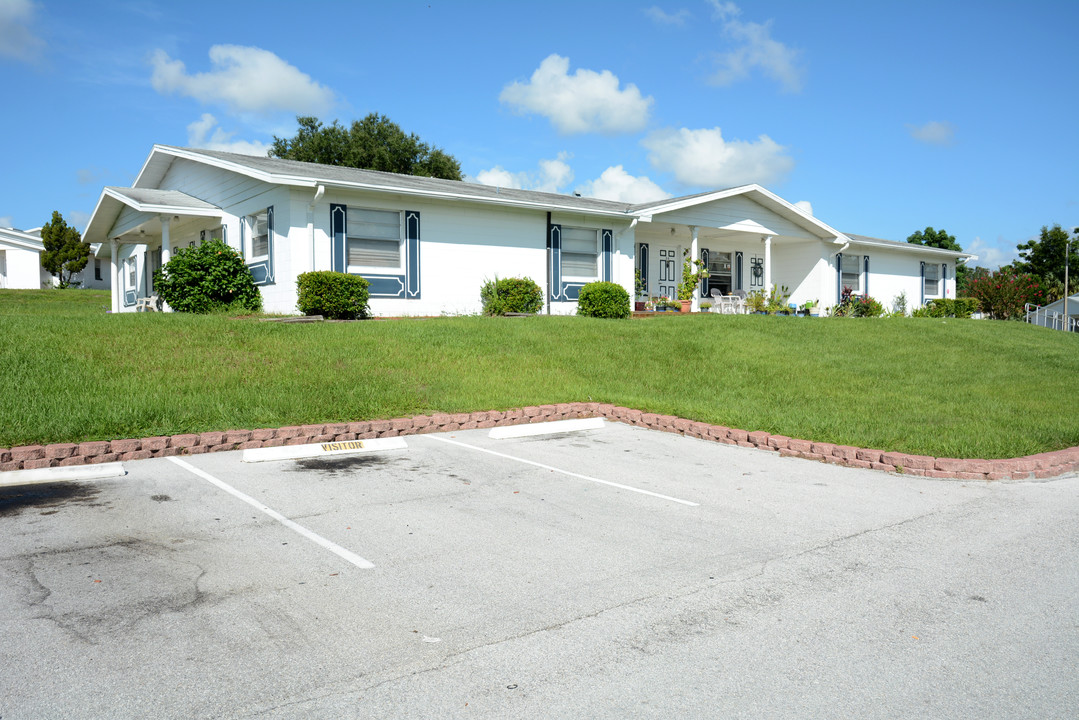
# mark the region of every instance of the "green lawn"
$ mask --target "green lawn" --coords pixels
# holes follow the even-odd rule
[[[108,296],[101,291],[0,291],[0,446],[356,420],[594,400],[730,426],[822,441],[939,456],[1008,457],[1079,445],[1076,393],[1079,364],[1079,337],[1018,323],[919,319],[829,319],[716,315],[670,316],[628,321],[603,321],[572,317],[500,318],[473,317],[285,325],[219,316],[107,314]]]

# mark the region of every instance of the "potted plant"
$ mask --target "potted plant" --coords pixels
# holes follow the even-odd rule
[[[806,302],[800,307],[799,311],[799,315],[806,317],[810,316],[811,313],[816,314],[812,312],[817,305],[817,300],[811,300]]]
[[[646,310],[647,300],[647,286],[643,279],[639,268],[635,270],[635,294],[636,294],[634,310],[638,312]]]
[[[765,309],[768,314],[773,315],[781,313],[788,314],[789,312],[787,301],[789,297],[789,290],[787,286],[782,286],[779,288],[773,285],[770,292],[765,298]]]
[[[699,307],[701,312],[710,312],[714,304],[710,301],[705,300],[700,302]]]
[[[756,290],[748,294],[746,298],[746,306],[751,313],[758,314],[765,314],[765,309],[767,305],[767,300],[763,290]]]
[[[690,259],[688,249],[683,251],[684,260],[682,271],[682,280],[678,286],[678,298],[681,303],[681,312],[690,312],[693,297],[701,280],[708,277],[709,273],[703,262],[698,259]]]

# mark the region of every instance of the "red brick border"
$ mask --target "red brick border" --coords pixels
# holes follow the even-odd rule
[[[843,446],[714,425],[602,403],[568,403],[510,409],[505,411],[484,411],[367,421],[246,430],[240,429],[157,437],[0,448],[0,471],[99,463],[243,449],[397,436],[601,416],[611,421],[722,443],[776,452],[785,457],[794,457],[852,467],[929,477],[987,481],[1055,477],[1079,469],[1079,447],[1016,458],[994,460],[941,458]]]

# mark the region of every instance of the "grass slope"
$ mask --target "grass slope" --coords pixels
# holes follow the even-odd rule
[[[1074,389],[1079,372],[1079,337],[1018,323],[920,319],[888,320],[699,315],[609,322],[575,317],[496,318],[478,317],[292,325],[216,316],[106,314],[108,294],[94,291],[0,291],[0,446],[357,420],[587,400],[612,403],[729,426],[815,440],[940,456],[1008,457],[1079,445]]]

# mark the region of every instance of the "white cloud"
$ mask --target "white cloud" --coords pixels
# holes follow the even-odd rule
[[[0,0],[0,55],[23,61],[33,61],[38,58],[44,45],[43,41],[34,34],[30,27],[36,7],[30,0]]]
[[[911,136],[922,143],[941,146],[949,146],[954,142],[955,128],[951,123],[944,121],[930,121],[920,126],[908,124],[907,129]]]
[[[811,216],[813,215],[813,208],[811,202],[806,200],[802,200],[794,203],[795,207],[801,210],[807,214]]]
[[[554,159],[540,159],[538,170],[533,172],[511,172],[500,166],[478,172],[474,179],[481,184],[500,187],[533,190],[555,193],[559,191],[575,178],[572,169],[565,161],[570,158],[570,154],[562,152]]]
[[[582,185],[577,190],[582,196],[625,202],[631,204],[643,203],[672,197],[646,176],[633,176],[626,172],[621,164],[606,169],[598,178]]]
[[[624,89],[619,89],[619,79],[609,71],[596,72],[579,68],[573,75],[569,75],[569,59],[553,54],[542,61],[527,83],[514,82],[506,86],[500,95],[500,101],[514,107],[518,112],[539,114],[548,118],[561,134],[596,132],[608,135],[638,131],[644,128],[654,101],[652,97],[643,97],[635,84],[627,84]]]
[[[766,185],[780,181],[794,167],[794,160],[785,154],[786,148],[778,144],[766,135],[760,135],[757,141],[724,140],[720,127],[709,129],[665,129],[653,132],[642,141],[642,145],[649,150],[649,161],[659,170],[673,173],[678,181],[684,185],[720,188],[755,183]]]
[[[734,49],[716,54],[718,69],[710,79],[714,85],[728,86],[748,77],[755,68],[759,68],[766,75],[779,82],[785,90],[795,92],[801,89],[804,72],[798,63],[800,52],[787,46],[771,37],[772,20],[762,23],[744,22],[736,18],[742,13],[734,2],[721,2],[711,0],[714,10],[714,17],[721,22],[723,35],[738,45]]]
[[[13,216],[0,216],[0,228],[4,228],[13,229]]]
[[[151,83],[159,93],[176,93],[193,98],[204,104],[221,103],[233,112],[265,113],[283,111],[298,114],[322,115],[334,105],[334,93],[273,53],[259,48],[230,45],[213,45],[208,53],[214,69],[204,73],[188,74],[183,61],[171,59],[164,50],[156,50],[150,59],[153,69]]]
[[[979,237],[975,237],[964,249],[965,252],[978,256],[977,260],[968,261],[967,265],[972,268],[978,266],[994,270],[1018,258],[1018,251],[1014,243],[1009,245],[1002,237],[998,237],[996,243],[990,244]]]
[[[689,10],[683,8],[673,13],[668,13],[657,6],[652,6],[644,10],[645,15],[651,19],[656,23],[662,25],[684,26],[687,20],[692,16]]]
[[[217,125],[216,117],[208,113],[203,113],[200,119],[187,126],[189,147],[238,153],[246,155],[261,156],[267,156],[270,145],[255,141],[233,140],[234,132],[227,132]]]

